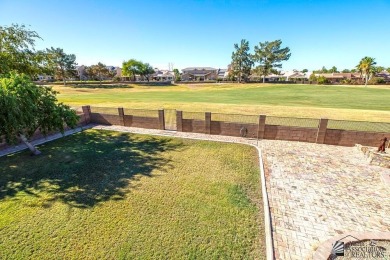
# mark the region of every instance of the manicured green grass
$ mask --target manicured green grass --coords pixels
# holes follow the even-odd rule
[[[126,89],[120,88],[114,89],[94,88],[90,89],[67,87],[55,87],[60,91],[59,100],[74,106],[79,106],[87,104],[97,106],[105,106],[154,109],[163,108],[172,108],[187,111],[203,111],[250,114],[264,114],[277,116],[310,117],[318,118],[323,117],[334,119],[346,119],[366,121],[379,121],[390,122],[390,103],[387,99],[390,95],[390,88],[386,86],[329,86],[307,85],[282,85],[260,84],[204,84],[188,85],[184,85],[152,87],[132,85],[132,88]]]
[[[132,259],[136,258],[147,259],[163,258],[168,259],[244,259],[248,258],[265,259],[264,229],[257,152],[253,147],[243,145],[128,134],[106,131],[89,130],[40,146],[43,155],[32,158],[27,151],[0,159],[0,259],[27,259]]]

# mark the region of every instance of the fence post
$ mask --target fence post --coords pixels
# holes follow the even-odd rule
[[[164,130],[165,130],[165,123],[164,114],[164,110],[158,110],[158,115],[159,125],[159,129]]]
[[[88,124],[91,122],[91,111],[90,106],[82,106],[82,110],[85,118],[85,123]]]
[[[181,111],[176,111],[176,121],[177,131],[183,132],[183,114],[182,116],[183,112]]]
[[[205,133],[207,134],[211,134],[211,112],[205,112]]]
[[[258,137],[256,138],[260,139],[264,139],[265,128],[266,116],[267,115],[261,115],[259,116],[258,129]]]
[[[321,118],[319,122],[317,134],[316,141],[316,143],[323,144],[324,142],[327,128],[328,120],[327,118]]]
[[[125,125],[124,118],[124,109],[122,108],[118,108],[119,120],[120,124],[119,122],[119,125],[123,126]]]

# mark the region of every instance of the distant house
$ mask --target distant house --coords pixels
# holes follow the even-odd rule
[[[222,80],[226,80],[228,76],[228,69],[218,69],[217,72],[217,79]]]
[[[50,81],[54,80],[54,77],[49,75],[38,75],[37,77],[38,81]]]
[[[375,76],[378,77],[383,78],[386,83],[390,83],[390,73],[387,71],[383,71],[381,72],[376,74]]]
[[[86,71],[86,66],[82,65],[80,66],[76,66],[76,69],[79,81],[80,80],[88,80],[88,77]]]
[[[279,74],[272,74],[265,76],[265,82],[269,82],[288,81],[303,81],[308,80],[308,79],[310,75],[309,73],[303,73],[297,70],[293,70],[291,71],[280,71]],[[263,80],[263,76],[253,75],[251,75],[250,78],[251,81],[261,81]]]
[[[157,81],[173,81],[175,78],[174,72],[172,71],[166,70],[162,70],[155,68],[155,73],[151,75],[151,79]]]
[[[210,67],[190,67],[182,70],[182,73],[181,77],[182,81],[199,81],[216,80],[218,76],[218,70],[214,68]]]
[[[122,69],[119,67],[115,67],[116,69],[116,77],[120,77],[118,78],[122,77]]]
[[[106,66],[106,67],[111,74],[112,75],[114,75],[114,77],[120,77],[121,75],[121,68],[116,66]]]
[[[165,70],[161,70],[157,68],[154,68],[155,73],[149,75],[149,80],[154,81],[173,81],[175,78],[173,71]],[[121,69],[122,68],[118,68],[117,71],[117,76],[121,78],[123,82],[124,81],[133,81],[134,79],[134,77],[132,76],[122,76]],[[147,78],[144,76],[139,75],[135,75],[135,82],[136,81],[147,81]]]
[[[358,81],[361,79],[361,74],[359,73],[319,73],[314,75],[318,77],[321,76],[322,76],[326,78],[330,83],[340,83],[345,80]]]

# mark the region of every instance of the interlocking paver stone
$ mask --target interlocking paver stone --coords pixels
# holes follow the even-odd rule
[[[390,232],[390,189],[381,179],[381,173],[386,172],[390,173],[389,169],[376,166],[369,165],[361,154],[353,147],[345,147],[285,141],[264,140],[259,143],[265,161],[267,188],[272,217],[273,239],[278,242],[274,244],[279,259],[287,259],[299,257],[301,259],[310,259],[313,252],[321,243],[334,236],[353,231],[373,231]],[[288,241],[288,247],[282,246],[281,241]],[[294,250],[289,246],[293,246]]]

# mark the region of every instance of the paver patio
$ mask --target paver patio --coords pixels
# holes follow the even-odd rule
[[[321,243],[334,236],[353,231],[373,231],[390,232],[390,188],[382,181],[379,174],[386,171],[390,173],[389,169],[369,165],[363,156],[355,148],[283,141],[274,141],[264,140],[259,143],[265,163],[267,187],[271,212],[275,253],[276,259],[312,259],[312,254]]]

